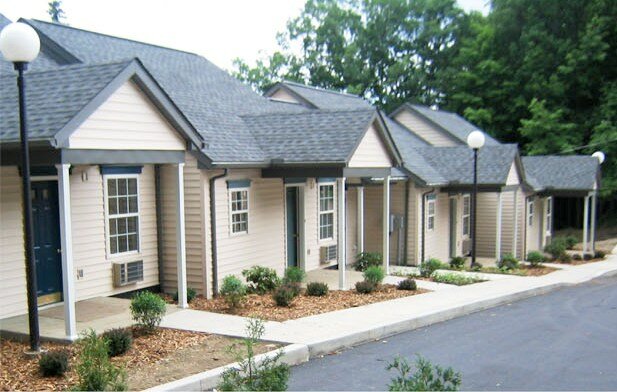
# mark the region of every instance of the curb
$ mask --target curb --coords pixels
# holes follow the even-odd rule
[[[235,362],[230,364],[206,371],[196,374],[174,381],[147,389],[148,392],[175,391],[197,391],[210,390],[216,387],[220,380],[223,372],[230,368],[237,367],[239,363]],[[255,362],[260,363],[266,358],[270,358],[282,351],[281,362],[291,366],[309,361],[309,350],[307,346],[303,344],[291,344],[276,350],[268,352],[255,356]]]

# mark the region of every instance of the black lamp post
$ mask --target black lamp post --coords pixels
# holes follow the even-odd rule
[[[34,352],[40,352],[40,344],[37,297],[36,264],[35,264],[30,174],[28,138],[26,115],[24,71],[27,69],[27,65],[37,57],[40,49],[40,41],[38,35],[33,28],[23,23],[16,22],[8,25],[0,33],[0,50],[6,60],[12,62],[18,74],[17,78],[19,109],[20,142],[22,161],[22,183],[24,235],[24,242],[26,265],[27,289],[27,296],[29,320],[30,350]]]
[[[474,156],[473,167],[473,183],[471,203],[471,234],[472,238],[471,251],[471,267],[476,266],[476,238],[477,204],[477,162],[479,149],[483,147],[485,140],[484,134],[480,131],[472,131],[467,138],[467,143],[469,147],[473,149]]]

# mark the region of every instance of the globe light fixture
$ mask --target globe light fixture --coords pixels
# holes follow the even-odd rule
[[[473,163],[473,184],[471,202],[471,237],[472,241],[471,248],[471,267],[477,266],[476,259],[476,244],[477,200],[477,172],[478,150],[484,146],[485,142],[485,137],[483,132],[477,130],[470,133],[467,138],[467,143],[470,148],[473,149],[474,156]]]
[[[16,22],[8,25],[0,32],[0,51],[6,60],[13,63],[28,63],[32,61],[38,56],[40,49],[40,40],[38,35],[34,29],[25,23]]]
[[[597,159],[601,165],[605,160],[605,154],[601,151],[597,151],[592,154],[592,158],[593,157]]]
[[[483,133],[484,132],[478,131],[477,130],[470,133],[467,138],[467,143],[470,148],[475,149],[479,149],[483,147],[485,143],[485,137]]]

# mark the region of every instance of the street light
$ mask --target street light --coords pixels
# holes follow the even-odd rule
[[[592,154],[592,157],[595,157],[599,162],[601,166],[605,160],[605,154],[601,151],[597,151]]]
[[[26,116],[24,73],[28,64],[37,57],[40,49],[40,40],[38,35],[32,27],[23,23],[16,22],[8,25],[0,32],[0,51],[6,60],[12,62],[18,74],[17,81],[19,101],[20,138],[22,161],[22,174],[24,227],[27,285],[27,291],[29,319],[30,351],[35,352],[40,352],[40,343],[38,315],[36,269],[34,253],[32,209],[28,138]]]
[[[471,234],[472,238],[471,253],[472,256],[471,267],[476,266],[476,237],[477,193],[477,163],[478,151],[485,143],[485,135],[480,131],[472,131],[467,138],[467,143],[469,147],[473,149],[474,154],[473,173],[473,181],[471,213]]]

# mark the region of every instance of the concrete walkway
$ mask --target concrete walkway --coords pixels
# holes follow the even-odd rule
[[[406,331],[531,296],[545,293],[563,286],[581,283],[603,275],[617,273],[617,255],[610,255],[605,261],[573,266],[539,277],[511,277],[470,285],[437,290],[429,293],[408,297],[282,322],[267,322],[265,340],[308,345],[311,356],[322,354],[360,343]],[[246,319],[242,317],[211,313],[193,310],[181,310],[165,317],[161,326],[167,327],[236,336],[244,336]]]

